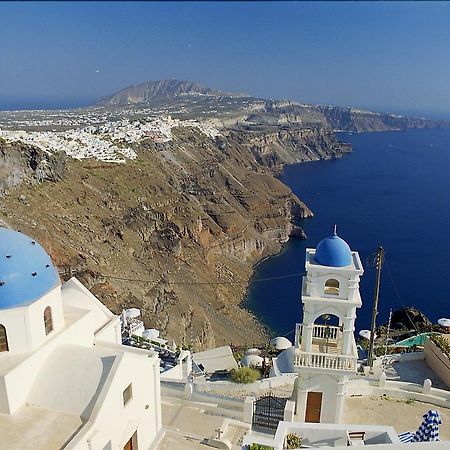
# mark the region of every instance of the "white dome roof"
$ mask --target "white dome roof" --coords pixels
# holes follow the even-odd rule
[[[251,348],[246,350],[245,355],[260,355],[261,353],[261,351],[259,349],[255,348]]]
[[[292,345],[292,343],[285,337],[274,337],[270,342],[270,344],[278,350],[284,350],[291,347]]]
[[[19,232],[6,228],[0,227],[0,309],[23,307],[32,303],[60,284],[59,275],[49,256],[41,245],[33,239]]]
[[[241,364],[246,367],[254,366],[259,367],[261,367],[263,363],[263,358],[260,356],[253,354],[252,355],[248,355],[244,356],[245,357],[241,359]]]

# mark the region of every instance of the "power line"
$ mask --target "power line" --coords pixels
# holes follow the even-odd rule
[[[390,278],[392,286],[397,297],[400,302],[407,317],[417,333],[419,334],[419,331],[411,318],[399,292],[394,281],[390,268],[388,264],[385,264],[389,278]]]
[[[268,281],[291,278],[300,276],[305,274],[305,272],[300,273],[296,273],[270,277],[254,279],[249,281],[209,281],[211,282],[203,281],[185,281],[187,282],[167,281],[163,284],[172,285],[223,285],[244,284],[259,282]],[[157,281],[153,280],[134,278],[120,277],[118,276],[101,274],[99,276],[104,278],[115,279],[125,281],[144,283],[157,284],[161,283],[162,280]]]

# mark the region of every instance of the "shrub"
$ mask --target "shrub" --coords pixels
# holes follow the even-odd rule
[[[273,447],[262,445],[263,444],[252,443],[252,444],[245,446],[246,450],[274,450]]]
[[[289,449],[297,449],[301,447],[302,440],[300,436],[299,436],[294,433],[289,433],[286,437],[286,448]]]
[[[449,358],[450,358],[450,344],[447,339],[440,335],[431,335],[431,339],[442,352]]]
[[[260,375],[260,373],[256,370],[246,367],[242,367],[238,369],[233,369],[231,372],[231,380],[237,383],[251,383],[259,379]]]

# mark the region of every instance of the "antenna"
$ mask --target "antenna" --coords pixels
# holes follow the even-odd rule
[[[337,226],[335,223],[333,233],[336,237],[337,235]]]

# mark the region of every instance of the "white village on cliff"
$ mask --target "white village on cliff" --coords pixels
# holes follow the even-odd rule
[[[0,227],[0,448],[7,450],[32,448],[37,450],[68,449],[113,450],[159,449],[259,449],[336,448],[365,445],[375,449],[450,448],[450,365],[448,357],[430,338],[415,352],[379,356],[369,365],[354,337],[357,312],[362,304],[359,283],[364,271],[359,255],[335,233],[306,251],[305,272],[294,343],[282,336],[272,340],[272,352],[256,348],[240,349],[239,356],[228,346],[193,353],[162,337],[157,329],[145,329],[138,309],[125,309],[120,316],[115,315],[75,278],[62,282],[50,256],[37,241],[15,230]],[[261,371],[263,378],[247,384],[229,380],[229,370],[235,375],[246,371],[238,366],[250,366]],[[439,338],[450,340],[443,328]]]

